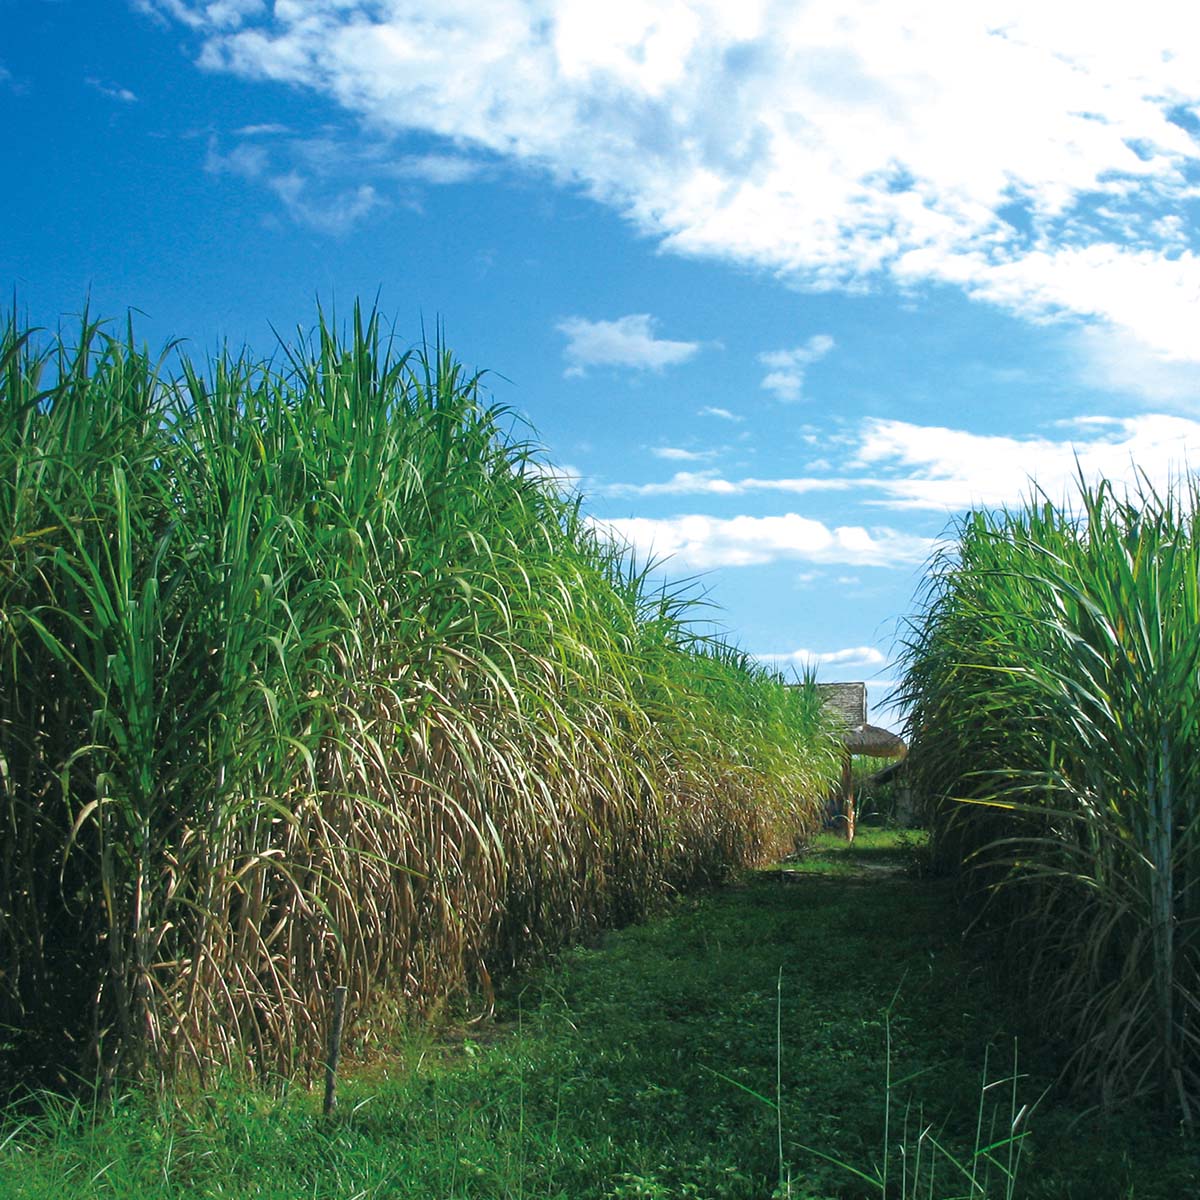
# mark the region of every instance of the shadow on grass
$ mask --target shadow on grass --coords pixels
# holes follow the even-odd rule
[[[6,1200],[71,1200],[75,1197],[209,1196],[414,1198],[511,1197],[582,1200],[713,1198],[717,1200],[816,1200],[883,1195],[877,1180],[883,1162],[925,1135],[962,1163],[970,1161],[981,1136],[1001,1138],[1013,1104],[1009,1089],[980,1090],[1012,1056],[1020,1019],[960,932],[950,885],[897,870],[921,844],[897,831],[865,829],[854,844],[819,838],[786,886],[778,869],[752,873],[735,886],[679,899],[652,920],[564,954],[550,967],[509,983],[499,997],[496,1026],[464,1026],[453,1047],[432,1048],[427,1035],[344,1082],[336,1120],[322,1123],[317,1094],[270,1098],[233,1082],[186,1104],[127,1103],[101,1112],[52,1105],[43,1121],[11,1122],[0,1131],[0,1172]],[[1125,1114],[1120,1120],[1080,1119],[1080,1107],[1053,1092],[1034,1114],[1014,1194],[1033,1200],[1154,1200],[1197,1195],[1200,1163],[1197,1147],[1147,1114]],[[1036,1100],[1053,1076],[1035,1037],[1021,1036],[1018,1104]],[[949,1175],[921,1195],[962,1195],[961,1181]]]

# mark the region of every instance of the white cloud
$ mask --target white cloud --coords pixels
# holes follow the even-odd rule
[[[678,365],[693,357],[700,349],[700,343],[660,339],[655,336],[656,319],[648,314],[631,314],[612,321],[591,321],[576,315],[561,320],[555,327],[569,339],[563,353],[568,363],[566,374],[572,376],[583,375],[588,367],[607,366],[659,371],[668,366]]]
[[[136,103],[139,99],[130,89],[115,85],[109,84],[98,78],[90,76],[85,78],[85,84],[106,98],[123,103]]]
[[[254,137],[284,135],[292,132],[289,126],[280,123],[268,122],[242,126],[234,131],[237,137]]]
[[[605,497],[702,496],[742,496],[759,493],[802,495],[826,492],[853,492],[858,502],[898,510],[926,510],[950,513],[974,506],[994,507],[1018,504],[1031,494],[1031,480],[1054,501],[1071,500],[1080,471],[1088,481],[1102,476],[1119,485],[1134,485],[1143,475],[1160,490],[1190,467],[1200,469],[1200,421],[1166,414],[1148,414],[1125,418],[1084,416],[1058,424],[1065,436],[1004,436],[869,417],[853,432],[840,473],[821,476],[727,479],[714,470],[677,472],[666,480],[640,484],[624,482],[596,485],[591,493]]]
[[[345,235],[365,217],[386,204],[372,185],[364,184],[329,195],[314,195],[305,178],[295,171],[270,179],[269,184],[294,220],[318,231],[335,236]]]
[[[643,558],[670,561],[671,568],[702,569],[758,565],[787,560],[870,566],[907,565],[927,561],[936,546],[935,540],[904,534],[888,528],[867,529],[860,526],[832,526],[791,512],[781,516],[719,518],[698,514],[659,519],[637,517],[595,522],[596,526],[631,546]]]
[[[753,492],[776,492],[792,494],[803,494],[820,491],[843,491],[856,487],[856,482],[848,478],[790,478],[768,479],[749,477],[738,480],[727,480],[714,471],[678,471],[668,480],[642,484],[616,483],[601,485],[594,489],[596,493],[613,497],[632,496],[681,495],[743,495]]]
[[[265,0],[133,0],[134,8],[149,15],[171,17],[197,29],[214,30],[235,29],[241,26],[246,19],[262,15],[266,9]],[[288,0],[284,0],[282,7],[286,8]]]
[[[227,153],[220,151],[214,138],[209,143],[204,169],[213,174],[229,173],[251,180],[258,180],[269,172],[271,161],[267,147],[251,142],[240,143]]]
[[[712,471],[678,471],[668,480],[642,484],[622,483],[602,484],[593,489],[596,494],[613,497],[634,496],[693,495],[737,495],[742,492],[738,485],[722,478]]]
[[[788,402],[800,401],[807,367],[827,355],[834,347],[835,341],[830,335],[818,334],[809,338],[803,345],[790,350],[780,350],[763,353],[758,356],[758,361],[770,370],[761,383],[762,388],[774,392],[778,399]]]
[[[697,415],[704,416],[709,416],[735,423],[740,423],[745,419],[725,408],[710,406],[705,406],[699,410]]]
[[[711,450],[701,451],[693,451],[682,448],[667,446],[651,447],[651,454],[658,458],[670,461],[685,461],[696,462],[709,460],[714,457],[716,452]]]
[[[241,141],[226,153],[221,151],[214,137],[209,143],[204,169],[214,174],[232,174],[263,185],[281,201],[286,212],[297,223],[335,237],[344,235],[368,215],[388,205],[374,185],[365,183],[349,187],[343,186],[338,177],[342,160],[340,148],[328,141],[295,139],[288,144],[287,153],[304,164],[304,168],[279,166],[274,151],[261,140]],[[260,134],[267,127],[257,127]]]
[[[1200,100],[1200,9],[1174,0],[1143,0],[1133,20],[1127,7],[1018,0],[815,1],[807,5],[715,0],[564,0],[550,7],[541,0],[446,0],[435,9],[413,0],[280,0],[269,8],[255,0],[157,0],[157,9],[204,31],[204,66],[313,88],[381,128],[420,131],[524,163],[615,207],[669,250],[759,265],[805,287],[870,287],[888,277],[904,286],[943,282],[1036,320],[1067,314],[1135,336],[1159,357],[1200,361],[1192,320],[1200,290],[1200,259],[1190,211],[1200,147],[1192,133]]]
[[[479,162],[460,155],[428,154],[401,158],[392,170],[398,177],[417,180],[433,185],[442,186],[464,183],[478,176],[482,167]]]
[[[987,261],[980,253],[964,257],[948,269],[947,277],[962,283],[970,293],[1036,320],[1063,314],[1098,318],[1105,335],[1141,345],[1143,353],[1164,361],[1200,361],[1200,342],[1195,333],[1195,311],[1200,299],[1200,259],[1188,249],[1178,253],[1169,246],[1149,249],[1101,243],[1088,245],[1039,248],[1005,261]],[[896,272],[902,277],[908,274],[909,264],[902,258]]]
[[[1165,358],[1134,337],[1116,330],[1088,328],[1079,331],[1074,340],[1078,369],[1083,383],[1105,390],[1126,393],[1154,403],[1168,403],[1195,411],[1200,409],[1200,362],[1171,360]]]
[[[816,651],[809,649],[800,649],[783,653],[758,654],[754,656],[760,661],[781,667],[791,665],[799,668],[824,666],[875,668],[888,664],[888,658],[874,646],[858,646],[829,651]]]
[[[212,174],[228,173],[255,182],[277,196],[291,220],[332,236],[342,236],[369,215],[391,206],[394,198],[421,212],[420,185],[443,186],[468,182],[486,169],[483,162],[458,154],[395,155],[389,140],[374,137],[351,139],[332,129],[315,136],[298,136],[288,125],[270,122],[244,125],[233,132],[237,142],[226,152],[215,135],[210,138],[205,166]]]
[[[901,421],[870,419],[863,424],[855,466],[893,472],[892,476],[871,478],[868,484],[884,493],[880,503],[895,509],[961,510],[973,505],[996,506],[1015,503],[1030,494],[1030,478],[1055,502],[1071,498],[1079,474],[1090,480],[1102,475],[1116,483],[1135,484],[1142,473],[1156,486],[1161,488],[1191,465],[1200,464],[1200,422],[1159,413],[1129,418],[1083,418],[1073,423],[1079,432],[1061,440],[1043,437],[1025,438],[976,434],[962,430],[917,425]]]
[[[749,477],[739,481],[738,486],[743,492],[769,491],[793,494],[804,494],[817,491],[843,491],[856,487],[856,481],[848,478],[808,477],[768,479]]]

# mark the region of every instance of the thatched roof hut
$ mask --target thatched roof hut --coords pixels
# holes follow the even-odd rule
[[[853,754],[889,759],[903,758],[907,752],[907,747],[902,738],[890,731],[870,724],[866,724],[855,729],[848,730],[844,736],[844,745]]]
[[[867,695],[865,682],[817,684],[825,706],[843,727],[843,744],[850,753],[882,758],[902,758],[908,749],[902,739],[891,731],[867,723]]]
[[[855,831],[855,810],[851,766],[852,756],[857,754],[886,759],[902,759],[908,751],[904,741],[896,734],[867,722],[867,699],[865,682],[818,684],[825,707],[841,726],[844,761],[841,786],[827,804],[827,823],[852,839]]]

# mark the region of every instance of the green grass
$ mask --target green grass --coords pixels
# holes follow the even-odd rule
[[[963,1160],[973,1151],[985,1059],[990,1081],[1008,1074],[1014,1034],[1020,1035],[1019,1103],[1035,1101],[1050,1083],[1055,1048],[1009,1008],[994,973],[965,946],[947,883],[910,870],[923,859],[911,836],[869,829],[853,847],[821,839],[797,876],[766,870],[707,894],[676,899],[648,922],[604,935],[504,989],[494,1022],[457,1023],[374,1050],[342,1083],[338,1113],[330,1123],[320,1119],[317,1096],[296,1088],[282,1098],[231,1082],[201,1095],[162,1105],[132,1095],[95,1108],[62,1103],[23,1126],[11,1120],[0,1134],[0,1191],[14,1200],[69,1200],[73,1197],[484,1198],[769,1198],[778,1191],[781,1155],[786,1189],[798,1200],[881,1195],[850,1172],[801,1147],[812,1147],[871,1176],[882,1164],[889,1032],[892,1091],[890,1166],[893,1194],[899,1196],[900,1142],[914,1149],[918,1122]],[[1035,1110],[1015,1193],[1033,1200],[1167,1200],[1197,1194],[1200,1151],[1159,1118],[1136,1112],[1108,1121],[1051,1092]],[[1008,1088],[988,1092],[984,1127],[1011,1119]],[[964,1196],[963,1179],[944,1166],[925,1197]]]
[[[796,853],[780,864],[780,869],[787,872],[830,877],[859,875],[876,871],[892,874],[899,872],[919,874],[925,869],[929,841],[927,831],[871,824],[860,824],[854,842],[848,842],[836,833],[822,832],[811,839]]]

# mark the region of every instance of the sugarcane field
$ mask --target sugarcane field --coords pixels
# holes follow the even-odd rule
[[[738,1196],[1186,1194],[1198,1166],[1193,1119],[1200,1101],[1196,919],[1200,514],[1194,483],[1133,492],[1081,481],[1072,506],[969,513],[930,564],[903,646],[904,735],[869,723],[867,685],[786,677],[693,625],[694,592],[657,583],[650,565],[604,532],[443,345],[398,353],[377,312],[357,308],[343,330],[319,315],[313,334],[262,362],[243,355],[161,360],[100,321],[48,338],[10,318],[0,347],[4,408],[3,720],[4,870],[0,880],[0,1060],[7,1097],[0,1157],[7,1195]]]

